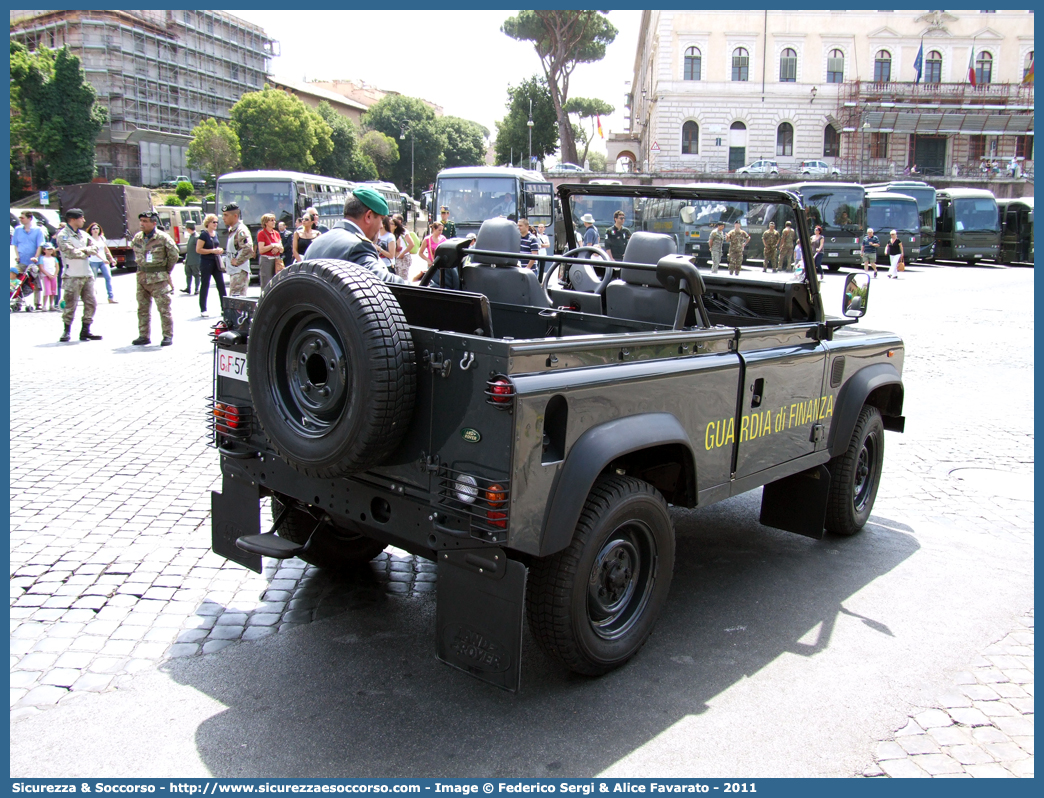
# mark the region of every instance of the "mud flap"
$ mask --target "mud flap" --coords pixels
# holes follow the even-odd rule
[[[257,535],[260,531],[260,495],[258,486],[243,478],[232,478],[227,474],[223,475],[222,492],[212,491],[212,548],[215,553],[259,573],[263,572],[261,555],[248,552],[236,546],[236,539],[248,535]]]
[[[825,533],[825,520],[831,480],[830,472],[826,465],[821,465],[768,484],[764,486],[760,519],[760,524],[821,540]]]
[[[478,549],[440,552],[438,556],[437,622],[437,659],[502,689],[517,693],[520,685],[522,631],[526,569],[521,563],[508,559],[501,548]]]

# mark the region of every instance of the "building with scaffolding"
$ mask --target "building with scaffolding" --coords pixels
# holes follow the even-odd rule
[[[636,171],[699,175],[727,173],[761,158],[775,161],[782,173],[802,171],[802,161],[820,161],[852,178],[900,174],[917,163],[919,173],[957,175],[979,171],[984,162],[1008,162],[1015,155],[1025,171],[1033,166],[1033,11],[677,11],[643,11],[632,80],[625,96],[631,130],[607,143],[611,160],[633,161]],[[976,76],[974,87],[969,78],[969,64]]]
[[[192,129],[206,117],[228,122],[231,108],[244,93],[262,89],[273,57],[279,54],[278,42],[268,37],[262,28],[221,11],[145,11],[55,10],[51,11],[10,11],[11,39],[23,43],[28,49],[68,47],[79,58],[100,103],[107,108],[108,120],[96,143],[97,174],[105,179],[123,178],[136,185],[157,185],[163,180],[179,174],[189,174],[186,155]]]

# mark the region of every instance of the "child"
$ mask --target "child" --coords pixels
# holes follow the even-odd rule
[[[39,261],[39,279],[42,285],[44,297],[44,310],[58,311],[57,300],[57,278],[58,268],[54,246],[49,242],[43,247],[43,254]]]

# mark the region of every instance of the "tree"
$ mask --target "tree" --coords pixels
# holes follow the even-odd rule
[[[240,164],[241,151],[239,137],[231,125],[209,118],[200,122],[192,131],[192,140],[188,148],[187,156],[188,166],[203,173],[208,179],[211,175],[218,176],[235,170]]]
[[[377,170],[365,168],[365,164],[360,164],[359,157],[361,153],[359,148],[358,133],[353,122],[340,114],[326,101],[321,101],[316,112],[331,129],[331,150],[326,156],[317,159],[315,169],[320,174],[347,180],[356,180],[375,179]],[[359,173],[362,165],[363,174]]]
[[[556,113],[561,141],[561,160],[575,163],[577,159],[576,146],[565,108],[568,98],[570,76],[578,64],[595,62],[604,58],[607,45],[615,39],[617,31],[601,11],[523,10],[517,16],[507,19],[501,27],[502,32],[515,40],[532,42],[540,59]]]
[[[603,173],[608,171],[607,166],[607,156],[599,151],[595,151],[590,153],[588,160],[589,160],[590,171],[595,172]]]
[[[445,152],[444,168],[479,165],[483,165],[486,148],[485,140],[489,135],[488,129],[478,123],[458,117],[446,116],[439,120],[447,142]]]
[[[397,140],[404,151],[413,146],[412,165],[416,190],[422,190],[433,183],[444,162],[444,152],[446,148],[446,137],[433,111],[420,99],[399,95],[389,94],[372,106],[363,116],[363,128],[369,130],[376,130]],[[394,181],[402,190],[407,190],[411,182],[411,158],[400,157],[392,170]],[[410,122],[404,139],[400,139],[402,122]]]
[[[317,159],[327,157],[332,150],[331,128],[318,113],[310,109],[298,98],[266,84],[262,91],[245,93],[231,110],[232,125],[239,138],[242,164],[245,169],[273,169],[311,171]]]
[[[400,159],[399,147],[394,138],[376,130],[371,130],[364,134],[360,143],[361,150],[371,161],[375,166],[379,179],[386,180],[393,178],[392,168]]]
[[[182,202],[187,204],[187,198],[193,193],[194,189],[193,184],[188,181],[181,181],[176,184],[175,193],[182,201]]]
[[[503,164],[512,160],[512,154],[528,154],[529,138],[528,120],[531,100],[534,125],[532,131],[532,153],[540,160],[553,154],[558,148],[559,135],[555,109],[545,79],[539,76],[534,76],[515,87],[508,86],[507,116],[497,123],[497,135],[494,145],[496,164]]]
[[[590,146],[598,132],[597,130],[599,117],[611,115],[615,110],[614,106],[597,99],[581,98],[570,98],[566,104],[566,113],[577,116],[578,124],[573,128],[576,139],[583,143],[584,149],[577,165],[582,165],[587,159]],[[590,131],[586,130],[582,125],[585,119],[589,121]]]
[[[49,176],[57,184],[88,182],[93,179],[95,171],[95,142],[106,120],[106,110],[96,103],[95,89],[86,81],[79,59],[64,47],[53,53],[44,49],[32,54],[20,43],[10,42],[12,101],[17,103],[19,122],[12,125],[12,144],[16,133],[21,140],[19,144],[37,153],[46,165]]]

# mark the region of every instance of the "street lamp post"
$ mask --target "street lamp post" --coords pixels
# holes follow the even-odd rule
[[[528,132],[528,155],[529,159],[527,164],[527,168],[532,168],[532,133],[534,124],[532,116],[532,99],[530,99],[529,106],[529,117],[527,122]]]
[[[410,194],[411,198],[415,199],[414,192],[414,154],[415,136],[412,131],[411,126],[411,120],[407,120],[400,123],[400,132],[401,130],[400,140],[404,140],[408,131],[410,133],[411,149],[411,171]]]
[[[863,123],[861,130],[861,139],[860,176],[860,183],[862,183],[864,178],[864,167],[866,163],[866,144],[865,137],[870,128],[870,124],[868,120]]]

